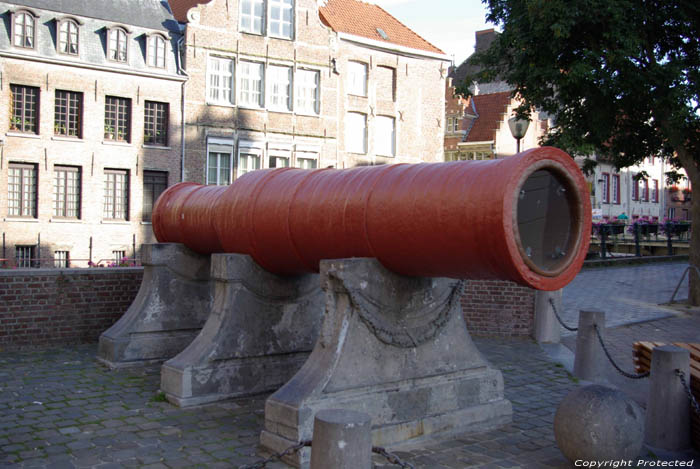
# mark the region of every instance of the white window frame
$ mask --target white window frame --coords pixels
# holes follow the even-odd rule
[[[241,0],[240,3],[239,15],[240,19],[239,24],[240,31],[252,34],[262,35],[265,34],[265,23],[266,15],[265,0]],[[255,9],[256,5],[260,5],[261,13],[259,17],[255,15]],[[256,30],[255,23],[256,18],[258,18],[260,22],[260,26],[259,30]],[[246,5],[250,5],[250,13],[244,13],[244,8]],[[250,23],[250,26],[245,26],[243,22],[247,19]]]
[[[206,85],[207,104],[226,105],[230,106],[235,105],[235,60],[229,57],[209,56],[207,62]],[[216,79],[216,87],[211,83]],[[228,82],[228,87],[223,85]],[[213,95],[216,91],[216,96]]]
[[[301,169],[318,169],[318,154],[305,152],[297,152],[295,159],[295,167]]]
[[[367,115],[363,113],[353,112],[347,112],[345,122],[345,150],[350,153],[363,154],[367,154]],[[353,126],[361,122],[363,123],[363,129],[355,128]],[[360,135],[353,133],[362,131],[362,139],[359,139]],[[359,147],[357,142],[361,142],[362,148]]]
[[[297,69],[295,80],[295,109],[296,113],[318,115],[320,112],[320,73],[318,70],[304,69]]]
[[[367,86],[368,66],[366,63],[357,61],[348,61],[347,82],[346,80],[347,94],[365,97],[367,96]]]
[[[263,168],[263,148],[254,142],[240,141],[238,148],[236,162],[236,179],[244,175],[245,173]],[[243,167],[241,155],[251,156],[257,158],[257,165],[250,165],[250,160],[245,161],[247,166]]]
[[[120,63],[127,63],[129,58],[129,33],[124,27],[114,27],[108,30],[107,39],[107,59],[110,61]],[[121,44],[119,36],[120,32],[124,37],[123,43],[124,55],[123,61],[119,57],[120,50],[119,45]],[[116,51],[117,58],[112,58],[112,50]],[[112,48],[113,38],[115,45],[115,49]]]
[[[265,68],[264,63],[244,60],[239,60],[236,78],[238,93],[238,105],[242,107],[257,108],[264,108],[265,80]],[[255,67],[260,71],[260,75],[255,75],[251,72]],[[257,87],[259,91],[254,90],[256,81],[260,81]],[[255,95],[257,95],[257,102],[254,101]]]
[[[391,116],[380,115],[375,117],[374,122],[374,139],[375,151],[376,155],[394,157],[396,154],[396,119]],[[391,140],[387,146],[387,142],[382,140],[382,136],[389,132],[391,130]]]
[[[165,37],[159,34],[153,34],[147,37],[147,65],[153,68],[166,69],[166,61],[167,41]]]
[[[12,46],[27,49],[36,49],[36,34],[37,16],[28,10],[18,10],[13,13],[11,17],[11,42]],[[15,40],[19,37],[23,44],[17,44]],[[19,18],[24,18],[24,20],[18,24]],[[25,45],[27,41],[31,43],[30,45]],[[21,33],[18,34],[18,29],[21,29]]]
[[[293,39],[294,35],[295,13],[295,0],[267,0],[268,14],[268,35],[271,37],[286,39]],[[280,19],[273,19],[273,12],[275,8],[279,8],[280,15]],[[290,20],[286,21],[283,19],[285,10],[290,11]],[[289,25],[289,34],[285,35],[283,31],[285,25]],[[280,32],[273,31],[279,27]]]
[[[267,84],[268,82],[267,99],[268,109],[289,112],[292,110],[292,92],[293,88],[292,67],[275,64],[269,64],[267,71]]]
[[[234,141],[231,139],[209,138],[207,141],[207,152],[205,162],[205,169],[206,185],[225,185],[230,184],[233,180],[234,152]],[[222,167],[221,162],[221,155],[225,154],[227,154],[229,158],[228,168],[228,183],[221,181],[221,171]],[[211,153],[217,154],[216,169],[216,180],[212,181],[209,174],[210,166],[209,162]]]
[[[74,56],[79,56],[80,50],[80,28],[81,24],[76,20],[71,18],[64,18],[57,21],[57,49],[59,54]],[[61,46],[63,41],[64,33],[67,50],[63,51]],[[75,45],[75,53],[70,50],[70,45]],[[70,30],[75,27],[75,32]],[[74,32],[74,42],[72,38]],[[66,29],[64,32],[64,25]]]

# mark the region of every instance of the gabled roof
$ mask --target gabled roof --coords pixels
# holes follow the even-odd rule
[[[438,54],[444,54],[444,52],[432,45],[379,6],[356,0],[328,0],[326,4],[319,8],[321,20],[335,32],[355,35],[373,40]]]
[[[11,3],[17,5],[71,15],[104,20],[112,22],[164,31],[179,32],[177,24],[169,10],[166,0],[92,0],[88,1],[82,0],[12,0]]]
[[[207,3],[211,0],[169,0],[169,5],[174,17],[178,22],[183,23],[187,22],[187,11],[193,7],[199,4]]]
[[[497,93],[476,95],[472,97],[473,106],[478,116],[474,121],[464,141],[469,142],[495,141],[495,136],[496,132],[503,121],[507,111],[507,108],[511,101],[511,91]]]

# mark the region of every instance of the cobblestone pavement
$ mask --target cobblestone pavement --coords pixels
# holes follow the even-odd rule
[[[688,264],[687,261],[656,263],[630,266],[587,268],[583,269],[571,283],[563,289],[561,317],[567,325],[575,327],[578,322],[578,314],[580,310],[594,310],[606,312],[606,325],[610,327],[666,317],[676,312],[660,304],[668,303]],[[687,276],[678,292],[676,300],[687,299]],[[562,334],[572,334],[562,328]]]

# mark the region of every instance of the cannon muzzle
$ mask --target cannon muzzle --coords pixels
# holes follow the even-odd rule
[[[226,252],[248,254],[262,267],[275,274],[288,275],[318,271],[320,260],[353,257],[375,257],[388,269],[402,275],[415,276],[510,280],[539,290],[556,290],[568,284],[580,270],[590,242],[591,210],[589,196],[582,173],[569,155],[553,147],[539,147],[508,158],[483,161],[389,165],[343,169],[304,170],[293,168],[268,169],[247,173],[229,186],[204,186],[183,182],[168,188],[157,201],[153,215],[153,229],[159,242],[180,242],[200,253]]]

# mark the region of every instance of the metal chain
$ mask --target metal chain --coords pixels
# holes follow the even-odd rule
[[[266,468],[267,464],[282,459],[283,457],[294,453],[305,447],[312,447],[312,440],[306,440],[298,443],[287,448],[283,452],[276,453],[265,459],[249,465],[240,466],[239,469],[262,469]],[[392,464],[398,465],[403,469],[415,469],[413,465],[402,460],[396,455],[387,451],[385,448],[372,446],[371,451],[380,455],[387,459],[388,462]]]
[[[556,318],[559,322],[561,326],[570,331],[574,332],[578,330],[578,328],[575,328],[567,326],[563,321],[559,315],[557,311],[556,307],[552,298],[549,298],[549,302],[551,306]]]
[[[409,463],[403,461],[396,455],[387,451],[385,448],[373,446],[372,448],[372,452],[376,453],[386,458],[389,463],[393,464],[398,465],[403,469],[415,469],[413,465]]]
[[[266,468],[267,464],[275,461],[280,460],[285,456],[292,454],[307,446],[311,446],[312,442],[309,440],[305,440],[298,443],[287,448],[283,451],[278,453],[273,454],[269,457],[265,459],[249,465],[240,466],[239,469],[262,469]]]
[[[594,328],[600,343],[607,357],[615,369],[622,375],[628,378],[633,379],[641,379],[646,378],[650,375],[649,371],[639,374],[634,374],[628,373],[623,370],[616,364],[606,346],[603,340],[597,324],[594,324]]]
[[[691,404],[691,406],[696,414],[700,417],[700,406],[695,398],[692,393],[689,385],[685,379],[685,373],[677,368],[675,372],[677,376],[679,376],[681,382],[687,394]]]

